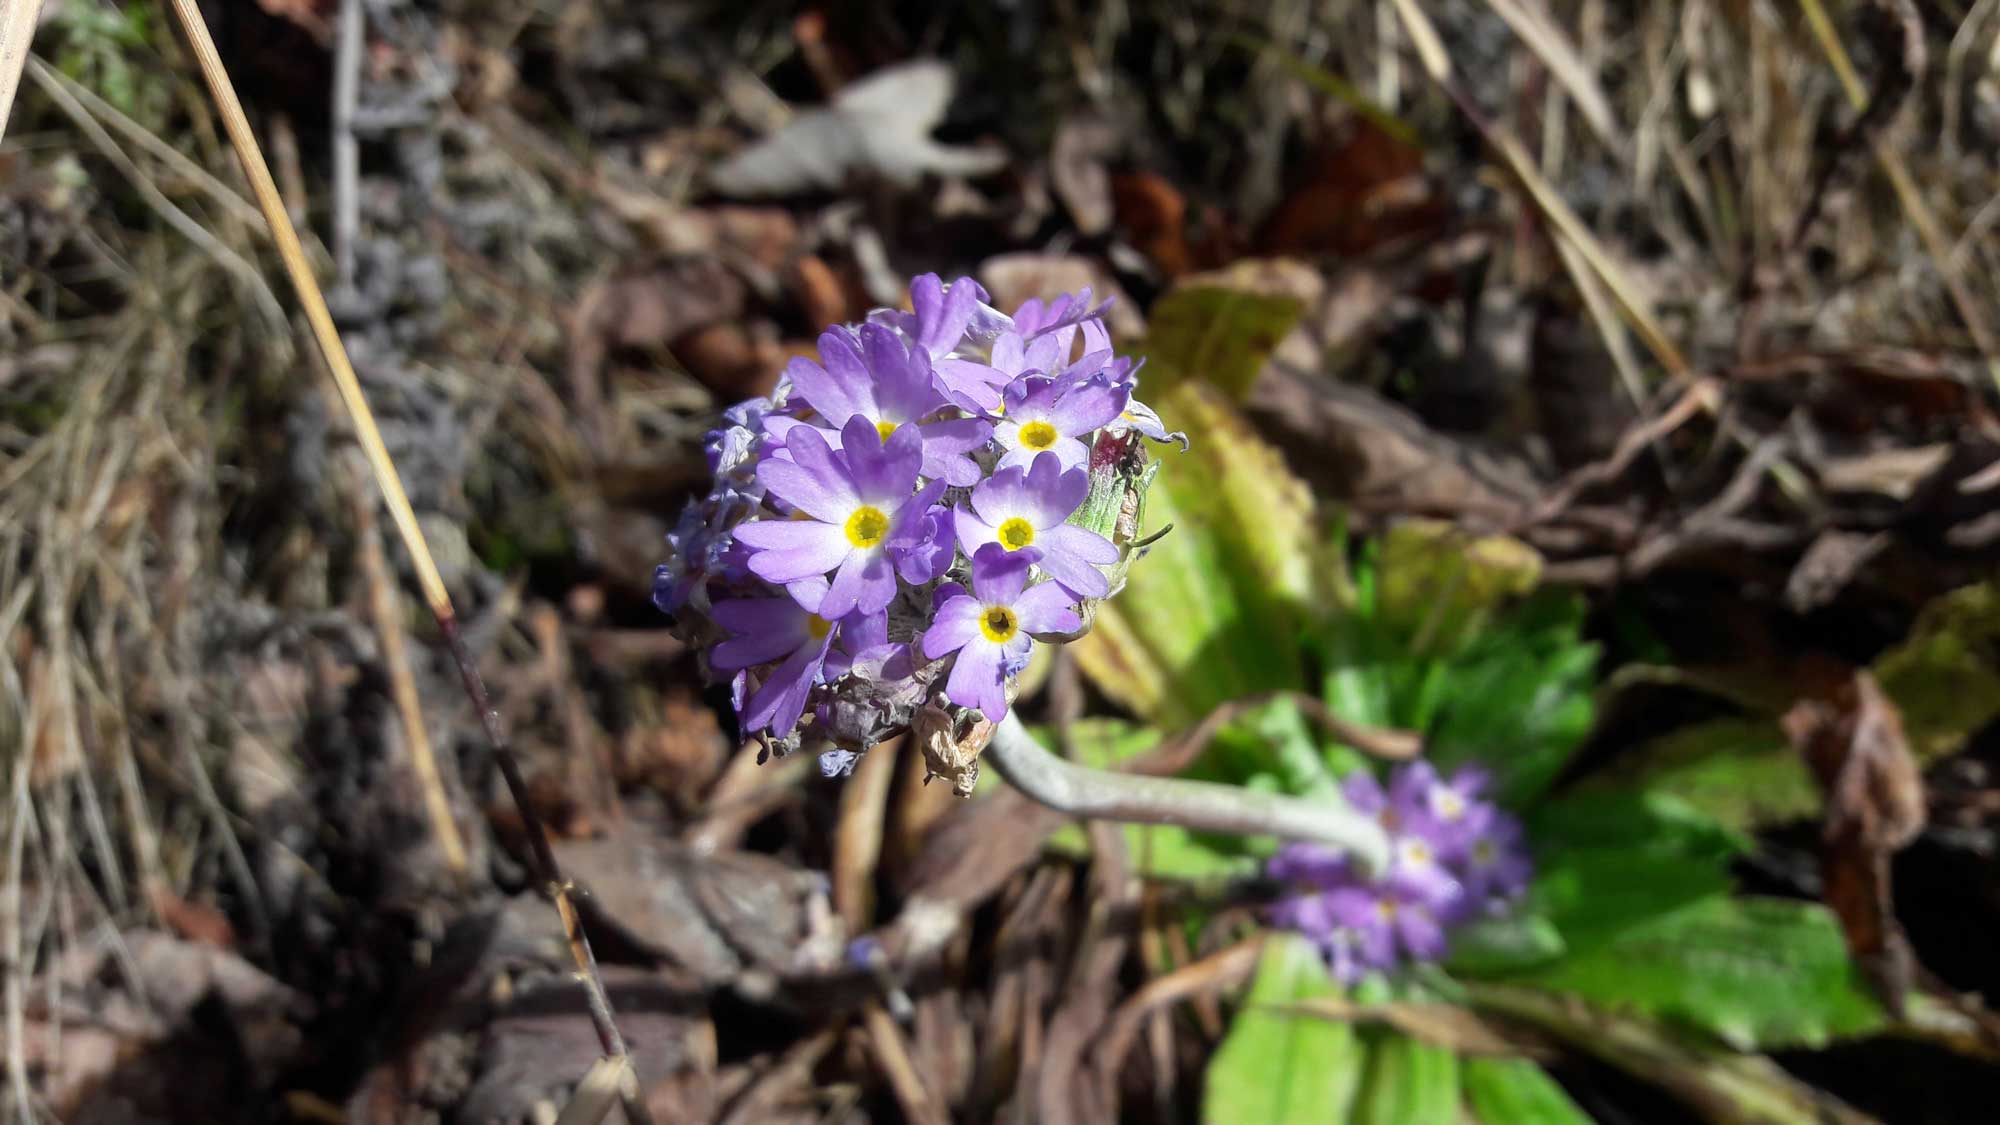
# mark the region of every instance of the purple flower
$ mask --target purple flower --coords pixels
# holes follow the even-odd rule
[[[1525,888],[1532,874],[1519,823],[1478,796],[1488,780],[1482,770],[1466,769],[1443,781],[1428,763],[1416,762],[1397,769],[1386,789],[1367,771],[1356,771],[1342,781],[1342,792],[1355,810],[1377,817],[1390,832],[1391,861],[1378,878],[1359,872],[1338,852],[1311,844],[1287,844],[1267,863],[1266,874],[1292,888],[1269,909],[1271,923],[1300,932],[1318,943],[1335,975],[1349,982],[1368,972],[1392,970],[1407,962],[1435,960],[1447,952],[1450,929],[1504,905]]]
[[[753,549],[747,567],[765,580],[782,585],[835,572],[819,613],[836,618],[857,610],[871,614],[884,609],[896,596],[897,583],[888,548],[910,542],[920,531],[919,523],[944,486],[939,480],[913,496],[923,459],[921,434],[912,426],[895,431],[886,442],[878,441],[870,421],[857,415],[846,423],[842,452],[835,453],[814,428],[796,428],[787,439],[791,460],[767,459],[758,466],[758,477],[770,494],[794,507],[807,518],[761,520],[736,527],[736,538]]]
[[[1096,567],[1117,563],[1120,550],[1104,537],[1064,522],[1081,504],[1089,492],[1089,475],[1083,468],[1064,471],[1056,454],[1047,451],[1035,457],[1027,471],[1018,467],[1002,469],[972,490],[969,509],[956,509],[953,518],[958,541],[969,558],[985,545],[994,543],[1011,552],[1033,546],[1041,551],[1039,566],[1078,597],[1104,597],[1109,591],[1108,580]]]
[[[1129,390],[1101,377],[1058,379],[1030,376],[1015,381],[1006,388],[1004,417],[995,425],[994,434],[1004,452],[995,470],[1028,465],[1042,452],[1054,452],[1065,470],[1085,465],[1089,451],[1082,439],[1119,416],[1129,397]]]
[[[980,480],[980,468],[965,455],[985,444],[991,435],[991,425],[977,418],[922,420],[948,405],[933,383],[929,356],[921,348],[909,349],[892,329],[867,323],[859,329],[860,347],[846,330],[834,329],[822,334],[819,344],[824,367],[802,356],[794,359],[786,370],[799,395],[835,432],[811,426],[835,448],[846,448],[846,428],[852,419],[861,418],[870,423],[879,444],[904,426],[913,426],[922,436],[922,475],[966,487]],[[791,418],[775,416],[764,420],[767,427],[789,450],[794,432],[807,424]]]
[[[1466,907],[1475,911],[1496,902],[1512,899],[1525,890],[1533,874],[1533,865],[1526,849],[1524,833],[1518,820],[1503,812],[1492,810],[1469,838],[1462,864],[1467,886]]]
[[[784,658],[782,663],[766,676],[754,695],[737,706],[745,731],[767,729],[778,738],[789,734],[797,725],[812,687],[817,683],[838,625],[807,609],[798,599],[821,602],[827,589],[825,580],[814,578],[795,583],[792,596],[718,601],[710,612],[713,619],[736,636],[717,645],[709,657],[713,667],[721,671],[740,671]]]
[[[978,283],[969,278],[959,278],[946,287],[937,274],[931,273],[914,278],[910,288],[913,311],[912,337],[934,360],[944,357],[958,345],[982,303],[988,299],[988,294]]]
[[[1028,572],[1038,553],[1031,548],[1011,552],[995,544],[987,544],[973,556],[971,594],[960,591],[944,600],[923,640],[923,653],[933,660],[957,652],[946,686],[946,698],[959,706],[981,710],[987,719],[997,722],[1007,711],[1005,680],[1024,666],[1032,647],[1031,633],[1067,633],[1081,627],[1071,594],[1056,582],[1027,586]]]
[[[1354,936],[1356,959],[1372,967],[1386,969],[1394,966],[1401,955],[1420,962],[1441,958],[1448,949],[1443,929],[1435,910],[1422,896],[1391,884],[1343,887],[1326,892],[1327,914]]]
[[[1005,389],[1028,374],[1057,378],[1083,378],[1106,371],[1112,384],[1126,383],[1130,360],[1114,360],[1109,337],[1098,320],[1084,322],[1085,355],[1071,364],[1069,357],[1078,326],[1071,322],[1035,334],[1015,326],[1002,330],[994,339],[985,362],[958,356],[938,361],[937,368],[940,385],[956,404],[968,409],[990,412],[1002,410]]]

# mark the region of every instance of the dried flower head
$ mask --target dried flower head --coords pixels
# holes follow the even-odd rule
[[[1336,977],[1350,983],[1372,972],[1388,972],[1405,963],[1433,961],[1445,956],[1453,928],[1503,910],[1525,890],[1533,872],[1519,821],[1479,796],[1488,780],[1482,771],[1467,767],[1445,780],[1427,763],[1416,761],[1397,770],[1386,792],[1368,772],[1354,773],[1341,787],[1354,810],[1376,817],[1390,835],[1391,859],[1387,868],[1371,878],[1350,863],[1345,853],[1314,844],[1286,844],[1267,864],[1266,873],[1289,889],[1269,910],[1272,924],[1297,931],[1317,943]]]
[[[868,747],[907,729],[919,711],[941,712],[961,734],[1003,716],[1035,642],[1069,640],[1087,630],[1093,603],[1119,589],[1138,531],[1130,517],[1150,476],[1145,439],[1186,442],[1134,397],[1136,364],[1114,354],[1102,313],[1087,291],[1024,303],[1011,317],[992,307],[976,282],[923,275],[911,283],[912,311],[878,309],[861,325],[832,327],[819,340],[819,360],[795,359],[771,396],[732,407],[706,445],[714,485],[680,516],[655,579],[654,600],[730,687],[742,728],[780,754],[809,745],[829,773],[845,772]]]

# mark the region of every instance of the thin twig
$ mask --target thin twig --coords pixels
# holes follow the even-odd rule
[[[332,250],[335,264],[336,292],[349,292],[354,285],[356,244],[359,234],[359,147],[353,127],[359,86],[365,23],[364,0],[341,0],[337,32],[332,99],[332,154],[333,176],[332,207]]]
[[[475,662],[460,633],[455,609],[415,516],[276,185],[195,0],[172,0],[173,11],[187,38],[296,291],[414,569],[426,601],[458,667],[468,696],[480,719],[491,752],[523,821],[537,875],[557,910],[603,1053],[629,1065],[629,1055],[571,896],[572,886],[562,875],[546,833],[530,799],[519,765],[505,738]],[[634,1125],[650,1125],[651,1116],[640,1096],[624,1098],[626,1115]]]
[[[1065,761],[1040,745],[1016,714],[1009,713],[997,726],[981,757],[1024,794],[1049,808],[1071,815],[1146,824],[1170,824],[1200,831],[1255,835],[1270,835],[1330,845],[1346,850],[1368,868],[1378,869],[1386,863],[1389,848],[1384,830],[1374,818],[1359,814],[1337,799],[1308,799],[1188,779],[1103,772]]]

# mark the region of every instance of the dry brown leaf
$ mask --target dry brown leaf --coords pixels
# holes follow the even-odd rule
[[[1824,899],[1840,919],[1850,947],[1893,1011],[1899,1011],[1916,973],[1914,954],[1894,914],[1890,870],[1891,855],[1917,837],[1927,820],[1923,782],[1903,730],[1900,713],[1866,668],[1843,674],[1825,667],[1810,672],[1823,683],[1819,691],[1795,704],[1780,720],[1788,738],[1806,759],[1826,797],[1821,860]]]
[[[1191,254],[1185,238],[1187,202],[1180,191],[1156,173],[1142,171],[1113,177],[1112,190],[1118,223],[1131,241],[1167,279],[1179,278],[1191,269]]]
[[[1352,132],[1318,153],[1304,181],[1283,200],[1266,223],[1257,242],[1261,253],[1360,255],[1396,239],[1438,230],[1448,210],[1423,173],[1423,151],[1358,118]]]

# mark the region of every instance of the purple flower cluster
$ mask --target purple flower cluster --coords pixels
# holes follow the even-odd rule
[[[1267,875],[1288,885],[1288,893],[1271,906],[1272,924],[1299,932],[1318,944],[1336,978],[1349,984],[1372,972],[1388,972],[1405,963],[1437,960],[1447,953],[1451,929],[1502,910],[1526,888],[1533,871],[1519,821],[1480,796],[1488,780],[1484,771],[1464,767],[1445,780],[1426,762],[1414,762],[1396,770],[1387,791],[1365,770],[1349,776],[1341,787],[1355,810],[1378,817],[1391,839],[1391,859],[1387,868],[1373,878],[1353,867],[1345,853],[1303,842],[1285,845],[1267,864]]]
[[[863,324],[831,327],[819,339],[819,360],[793,359],[770,397],[733,406],[705,446],[715,483],[707,495],[689,506],[669,536],[670,556],[656,571],[654,599],[730,682],[742,725],[788,751],[806,735],[846,750],[837,763],[904,727],[916,708],[932,701],[998,719],[1008,710],[1010,680],[1025,666],[1035,638],[1060,639],[1084,628],[1080,602],[1108,596],[1125,548],[1078,521],[1095,484],[1145,458],[1136,437],[1171,440],[1155,413],[1134,399],[1135,364],[1113,353],[1101,306],[1091,307],[1089,291],[1025,303],[1010,316],[992,307],[978,283],[926,275],[911,283],[912,311],[877,309]]]

